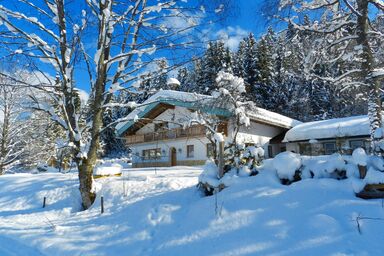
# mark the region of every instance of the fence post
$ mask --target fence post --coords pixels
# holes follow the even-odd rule
[[[102,195],[101,198],[101,214],[104,213],[104,199]]]
[[[222,178],[224,175],[224,142],[219,142],[219,167],[218,165],[219,169],[219,178]]]

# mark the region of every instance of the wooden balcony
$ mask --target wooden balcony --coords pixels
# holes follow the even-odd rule
[[[205,136],[206,132],[206,128],[203,126],[194,126],[185,129],[181,128],[173,129],[144,134],[132,135],[126,136],[125,139],[126,144],[130,145],[135,144],[147,142],[158,141],[168,140],[181,138]]]

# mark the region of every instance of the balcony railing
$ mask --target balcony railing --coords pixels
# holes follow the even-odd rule
[[[203,126],[193,126],[185,129],[181,128],[172,129],[143,134],[133,135],[127,136],[126,135],[125,140],[127,144],[134,144],[146,142],[158,141],[174,139],[180,138],[191,137],[205,136],[206,132],[206,128]]]

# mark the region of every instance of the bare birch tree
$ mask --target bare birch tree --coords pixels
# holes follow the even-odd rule
[[[384,150],[383,144],[381,94],[381,83],[384,73],[383,63],[378,62],[375,56],[380,49],[378,41],[382,42],[383,32],[372,25],[384,10],[384,3],[380,0],[301,0],[279,0],[272,3],[278,4],[281,15],[279,17],[286,21],[300,31],[317,34],[317,39],[312,42],[311,50],[305,57],[305,64],[304,71],[315,79],[322,79],[335,85],[339,85],[344,88],[353,87],[364,87],[368,92],[368,111],[371,133],[371,151],[375,154],[381,154]],[[329,66],[338,67],[340,62],[349,63],[347,67],[323,76],[316,75],[315,70],[324,63]],[[300,19],[304,15],[312,21],[301,24]]]
[[[72,2],[61,0],[41,0],[37,1],[19,0],[15,3],[0,6],[0,21],[12,34],[5,37],[3,42],[8,45],[16,45],[15,54],[19,54],[42,61],[54,73],[56,80],[45,85],[57,107],[36,101],[36,107],[49,114],[55,122],[68,132],[68,143],[72,148],[74,159],[78,166],[81,198],[84,209],[90,208],[96,195],[92,187],[92,173],[97,159],[100,146],[100,133],[103,124],[102,117],[105,106],[109,103],[112,94],[135,81],[142,70],[148,68],[150,63],[166,49],[172,49],[171,58],[178,59],[177,50],[185,49],[194,43],[190,30],[198,26],[202,19],[206,18],[208,10],[203,7],[192,8],[183,1],[150,1],[146,0],[128,1],[102,0],[88,0]],[[84,115],[76,108],[75,85],[74,73],[78,66],[85,67],[88,72],[91,93],[88,105],[89,112]],[[221,12],[213,8],[212,13]],[[169,69],[175,68],[172,64]]]

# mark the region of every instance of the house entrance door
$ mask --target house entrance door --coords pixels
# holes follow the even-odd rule
[[[173,146],[170,150],[170,158],[171,166],[176,166],[177,164],[177,157],[176,150]]]

